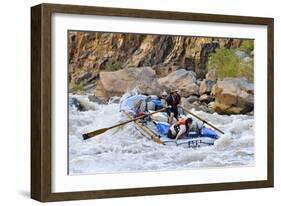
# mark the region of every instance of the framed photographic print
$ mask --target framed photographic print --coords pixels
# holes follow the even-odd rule
[[[144,10],[49,4],[41,4],[31,8],[31,129],[31,197],[42,202],[54,201],[164,194],[243,189],[273,187],[274,172],[273,157],[274,152],[273,133],[274,110],[273,106],[273,18],[268,18]]]

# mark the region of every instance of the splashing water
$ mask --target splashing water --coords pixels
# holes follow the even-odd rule
[[[139,129],[132,123],[108,131],[98,136],[92,138],[86,141],[82,139],[82,134],[101,128],[108,127],[127,120],[127,117],[119,111],[119,104],[113,103],[105,105],[101,105],[89,101],[86,95],[70,95],[70,97],[74,97],[80,101],[88,111],[79,111],[73,106],[69,106],[69,175],[105,173],[147,171],[174,170],[196,168],[205,168],[243,166],[254,166],[254,117],[245,115],[234,115],[228,116],[195,111],[194,113],[213,124],[226,133],[216,141],[214,146],[204,147],[192,149],[184,145],[179,146],[173,145],[166,146],[157,144],[143,135]]]

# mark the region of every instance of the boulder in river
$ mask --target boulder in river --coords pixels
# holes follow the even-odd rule
[[[244,114],[249,112],[253,110],[254,106],[254,87],[253,83],[251,83],[245,78],[226,78],[220,81],[219,81],[213,86],[212,93],[215,99],[214,110],[219,113],[222,114]]]
[[[85,111],[86,110],[84,106],[82,104],[77,98],[71,97],[69,99],[69,106],[74,107],[79,111]]]
[[[119,96],[131,90],[135,89],[140,92],[150,94],[160,95],[161,91],[160,87],[156,78],[156,74],[154,70],[150,67],[141,67],[137,68],[130,68],[116,71],[112,72],[100,72],[100,87],[97,88],[104,91],[97,91],[100,93],[107,94],[107,97],[114,96]]]
[[[199,95],[199,87],[196,83],[196,76],[195,72],[191,71],[188,71],[184,69],[180,69],[171,73],[165,77],[159,79],[158,81],[161,86],[168,89],[169,90],[178,90],[183,97],[187,97],[193,95]]]
[[[101,99],[98,97],[94,95],[89,95],[88,97],[89,101],[98,103],[99,104],[105,104],[106,102],[102,99]]]

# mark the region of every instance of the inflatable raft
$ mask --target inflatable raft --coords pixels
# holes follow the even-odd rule
[[[171,125],[167,123],[168,116],[166,112],[161,112],[151,115],[147,115],[145,118],[137,120],[134,123],[138,129],[144,136],[148,137],[157,143],[165,145],[174,144],[181,145],[185,144],[189,147],[199,147],[204,146],[213,145],[215,141],[219,138],[218,134],[212,129],[205,126],[203,122],[197,121],[193,118],[193,122],[188,134],[181,138],[176,141],[167,137],[167,133]],[[161,101],[155,98],[149,96],[141,95],[136,95],[125,98],[121,101],[120,106],[120,111],[126,114],[129,119],[135,118],[136,114],[136,105],[141,103],[145,103],[152,102],[155,106],[155,110],[148,110],[150,113],[156,110],[161,109]],[[182,117],[192,117],[182,112],[184,111],[179,111]],[[176,119],[173,120],[176,121]]]

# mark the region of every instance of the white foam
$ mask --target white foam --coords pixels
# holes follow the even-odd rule
[[[222,167],[227,166],[250,166],[254,164],[254,120],[253,116],[241,115],[235,115],[229,116],[225,115],[211,114],[193,111],[193,112],[212,123],[225,132],[224,136],[216,142],[215,146],[193,149],[188,148],[184,145],[180,146],[171,145],[167,146],[160,145],[144,137],[134,124],[130,123],[122,127],[110,130],[105,133],[85,141],[82,138],[82,134],[96,129],[110,126],[118,123],[127,120],[126,116],[119,111],[119,104],[100,105],[89,101],[87,96],[75,95],[78,100],[90,110],[81,112],[74,107],[69,107],[69,175],[124,172],[172,170],[198,168]]]

